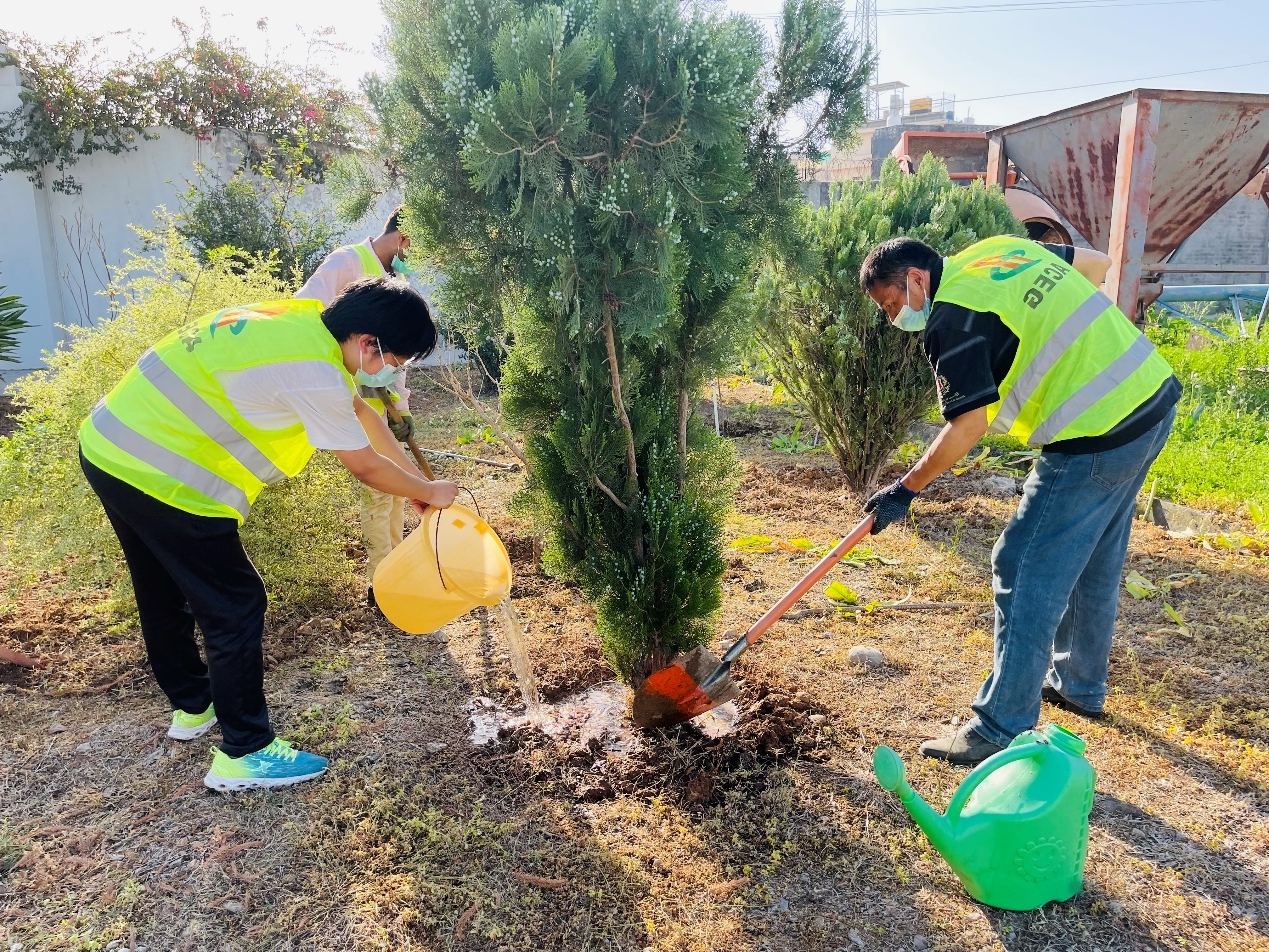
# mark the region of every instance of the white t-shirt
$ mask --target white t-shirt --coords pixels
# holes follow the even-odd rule
[[[328,361],[314,359],[277,362],[222,374],[218,378],[231,402],[247,422],[262,429],[281,429],[300,423],[304,426],[309,444],[321,450],[358,450],[371,444],[355,412],[352,394],[344,374]]]
[[[335,250],[323,260],[315,272],[296,293],[297,298],[308,298],[320,300],[324,307],[328,307],[341,292],[353,281],[369,276],[388,276],[375,255],[374,260],[378,270],[367,275],[361,257],[354,246],[345,246]],[[397,404],[402,412],[408,412],[409,390],[404,384],[404,375],[399,375],[398,382],[391,387],[398,397]],[[374,255],[373,238],[368,238],[361,244]]]
[[[387,274],[373,251],[372,238],[367,238],[361,245],[370,249],[377,270],[367,274],[355,246],[345,246],[335,250],[323,260],[317,269],[296,294],[296,298],[308,298],[320,300],[324,307],[328,307],[334,300],[350,283],[363,277],[379,277]]]

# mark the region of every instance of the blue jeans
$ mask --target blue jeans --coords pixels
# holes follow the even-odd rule
[[[969,723],[986,740],[1003,746],[1038,722],[1042,688],[1045,681],[1072,702],[1087,710],[1101,711],[1106,697],[1110,648],[1118,606],[1120,583],[1138,493],[1149,469],[1167,441],[1175,415],[1175,407],[1156,426],[1125,446],[1091,454],[1042,453],[1024,484],[1023,500],[994,547],[992,560],[995,607],[994,666],[972,705],[976,716]]]

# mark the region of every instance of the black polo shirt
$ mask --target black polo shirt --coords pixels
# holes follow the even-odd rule
[[[995,403],[1000,399],[999,387],[1008,374],[1016,355],[1019,339],[995,313],[975,311],[953,303],[935,301],[922,338],[923,347],[934,371],[942,415],[949,421],[969,411]],[[1057,441],[1046,446],[1045,451],[1069,453],[1092,453],[1125,445],[1155,426],[1177,402],[1182,392],[1179,381],[1173,375],[1127,417],[1105,434]],[[1073,246],[1044,244],[1045,248],[1070,264],[1074,261]],[[931,273],[932,293],[936,294],[941,281],[943,266],[941,259]]]

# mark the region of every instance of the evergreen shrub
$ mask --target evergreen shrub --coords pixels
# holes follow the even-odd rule
[[[886,159],[878,182],[852,181],[838,187],[829,205],[819,209],[805,208],[801,219],[805,242],[800,255],[771,256],[760,275],[752,300],[758,335],[770,354],[774,375],[808,411],[832,451],[849,486],[863,493],[875,487],[891,454],[907,437],[908,428],[931,408],[935,384],[918,335],[896,330],[859,286],[859,270],[870,249],[888,238],[904,235],[924,241],[946,257],[994,234],[1023,234],[999,190],[974,181],[968,188],[952,182],[942,161],[927,155],[913,175],[904,174],[894,159]]]

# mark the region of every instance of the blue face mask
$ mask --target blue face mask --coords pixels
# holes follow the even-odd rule
[[[894,322],[894,326],[902,330],[910,332],[917,332],[923,330],[927,325],[932,307],[932,301],[930,295],[926,294],[925,303],[920,311],[914,310],[910,305],[910,287],[906,287],[908,301],[900,310]]]
[[[394,255],[391,262],[391,269],[396,274],[404,276],[409,276],[414,274],[414,269],[413,265],[399,257],[399,255]]]
[[[390,387],[394,382],[399,369],[392,366],[385,361],[383,367],[374,374],[367,373],[361,365],[354,376],[357,383],[363,386],[371,388]],[[364,364],[364,351],[359,355],[360,362]],[[376,338],[376,346],[382,356],[382,349]]]

